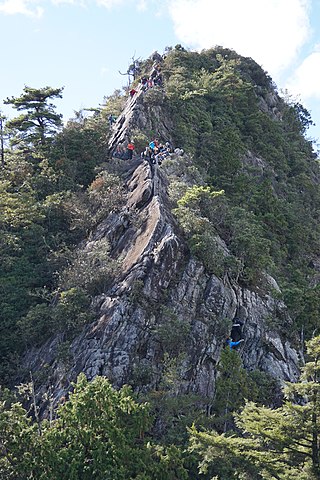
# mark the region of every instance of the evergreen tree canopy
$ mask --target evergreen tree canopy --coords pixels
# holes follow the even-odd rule
[[[3,103],[12,105],[17,111],[26,112],[7,122],[7,127],[14,132],[14,136],[12,140],[13,144],[22,144],[26,146],[41,147],[45,146],[48,138],[54,134],[62,126],[62,115],[55,112],[55,105],[48,102],[56,98],[62,98],[62,94],[63,88],[58,88],[46,87],[38,89],[26,86],[22,89],[24,93],[19,97],[15,97],[7,98]]]
[[[296,383],[287,383],[284,389],[285,402],[279,409],[272,409],[261,406],[249,401],[240,413],[235,415],[235,422],[239,430],[239,434],[229,433],[220,435],[215,432],[198,431],[195,427],[191,431],[191,451],[197,451],[201,456],[200,469],[201,473],[208,471],[218,474],[220,480],[239,479],[245,475],[248,480],[264,479],[269,480],[290,480],[294,478],[306,480],[320,479],[320,453],[319,449],[320,435],[319,421],[320,415],[320,336],[314,338],[307,343],[308,361],[302,369],[300,380]],[[223,462],[218,462],[218,458],[224,458]]]
[[[125,386],[118,391],[112,388],[108,380],[102,377],[96,377],[90,384],[82,373],[78,378],[70,398],[58,408],[58,419],[50,422],[45,420],[39,423],[33,422],[21,403],[8,399],[7,393],[3,392],[0,407],[0,478],[23,480],[125,480],[129,479],[144,480],[187,480],[187,474],[181,458],[181,452],[175,447],[164,448],[148,443],[145,433],[150,423],[148,404],[139,404],[134,400],[130,388]]]

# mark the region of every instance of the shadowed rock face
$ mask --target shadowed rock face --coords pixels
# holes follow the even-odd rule
[[[147,162],[138,161],[138,165],[126,180],[127,204],[120,213],[112,213],[99,226],[90,241],[108,238],[111,245],[111,256],[122,260],[121,273],[110,289],[93,300],[97,320],[86,326],[81,334],[73,340],[70,348],[72,360],[67,367],[57,360],[57,351],[61,338],[56,337],[47,342],[42,348],[26,353],[25,363],[28,369],[38,371],[46,365],[50,366],[51,373],[45,383],[53,385],[55,398],[58,399],[67,392],[78,374],[83,371],[90,380],[97,375],[105,375],[117,386],[132,382],[140,390],[157,387],[163,374],[163,361],[165,352],[175,359],[179,374],[174,388],[177,393],[193,392],[207,397],[214,394],[217,365],[224,342],[224,337],[230,330],[232,320],[236,314],[242,318],[244,341],[239,352],[247,369],[262,369],[281,381],[295,381],[299,374],[299,355],[286,340],[268,326],[268,317],[279,311],[290,327],[290,321],[284,304],[266,294],[262,295],[231,283],[228,278],[219,278],[206,272],[203,265],[191,255],[172,215],[167,192],[167,181],[164,173],[155,166],[152,170]],[[109,147],[114,147],[116,139],[129,137],[135,111],[143,109],[143,101],[138,94],[134,100],[129,99],[124,116],[124,121],[120,120]],[[134,209],[137,222],[133,224],[128,213]],[[145,111],[141,118],[149,118]]]
[[[282,380],[295,380],[299,373],[297,352],[275,331],[270,331],[266,320],[278,308],[285,310],[284,306],[269,296],[262,296],[206,273],[202,264],[191,257],[172,216],[167,202],[166,184],[162,173],[157,170],[152,174],[148,163],[142,162],[128,180],[128,205],[138,207],[137,215],[143,218],[140,228],[134,228],[127,219],[125,210],[118,214],[111,214],[107,220],[100,225],[92,242],[106,236],[111,241],[112,251],[122,258],[122,273],[110,290],[94,300],[98,320],[85,328],[81,335],[74,340],[71,345],[72,363],[67,369],[56,360],[59,339],[55,338],[38,351],[30,351],[27,356],[28,367],[38,371],[45,364],[51,365],[53,373],[50,382],[54,387],[57,398],[65,393],[78,374],[83,371],[90,379],[97,375],[106,375],[117,387],[134,380],[138,374],[145,379],[139,388],[155,388],[162,376],[164,351],[169,350],[179,361],[179,380],[176,387],[178,393],[195,392],[204,396],[211,396],[214,392],[216,368],[224,341],[224,336],[230,326],[227,319],[232,319],[240,307],[244,330],[245,341],[240,351],[245,367],[249,369],[259,368]],[[154,184],[158,182],[158,195],[154,191]]]

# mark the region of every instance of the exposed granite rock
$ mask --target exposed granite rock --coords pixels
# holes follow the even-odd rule
[[[28,369],[39,371],[47,365],[48,377],[42,388],[52,384],[56,401],[67,393],[79,373],[83,372],[91,379],[98,375],[105,375],[118,387],[126,383],[132,383],[139,389],[157,388],[164,371],[164,353],[169,350],[179,373],[175,387],[176,393],[194,392],[205,397],[211,397],[214,393],[217,368],[225,336],[229,333],[232,320],[236,315],[244,322],[244,341],[239,351],[246,369],[261,369],[281,381],[295,381],[299,374],[299,355],[284,336],[269,326],[269,318],[279,309],[290,326],[290,321],[284,305],[269,294],[248,290],[230,282],[229,278],[219,278],[206,272],[204,266],[191,255],[172,214],[168,198],[166,174],[154,165],[152,169],[148,163],[136,159],[137,166],[126,178],[127,204],[120,212],[110,214],[99,226],[90,238],[91,242],[107,237],[111,246],[111,256],[122,259],[121,273],[111,287],[93,300],[93,306],[96,312],[96,320],[85,328],[71,343],[69,363],[65,364],[58,359],[57,353],[59,345],[63,339],[59,336],[50,340],[41,348],[27,351],[24,363]],[[161,107],[145,104],[145,97],[139,85],[137,94],[128,101],[124,112],[117,120],[109,146],[111,151],[116,145],[129,139],[132,128],[153,128],[157,122],[157,131],[164,132],[169,140],[170,122],[161,112]],[[264,161],[249,153],[244,160],[244,168],[250,166],[256,169],[258,175],[262,175],[267,167]],[[228,256],[228,250],[222,239],[216,238],[224,254]],[[268,276],[268,284],[277,289],[276,281]],[[137,222],[130,220],[133,211]]]
[[[25,363],[33,370],[40,370],[45,364],[50,365],[52,373],[49,381],[54,387],[56,399],[65,394],[78,374],[84,371],[90,380],[97,375],[106,375],[117,387],[134,380],[139,384],[138,373],[144,381],[140,388],[156,388],[162,376],[165,345],[166,341],[183,342],[183,352],[177,344],[176,357],[179,365],[179,381],[175,388],[181,393],[195,392],[206,397],[214,394],[216,368],[223,345],[223,340],[237,311],[241,310],[244,323],[244,342],[240,352],[245,368],[264,370],[280,380],[296,380],[299,374],[299,360],[297,352],[275,331],[269,329],[268,322],[279,302],[267,295],[263,296],[207,273],[201,263],[191,257],[166,202],[166,187],[162,172],[156,170],[152,173],[148,164],[143,161],[128,180],[128,206],[135,207],[144,220],[139,228],[133,228],[126,216],[126,209],[117,214],[113,213],[100,225],[91,241],[106,236],[112,245],[112,250],[123,258],[121,275],[110,290],[96,299],[97,320],[86,327],[71,345],[72,363],[65,368],[58,360],[56,354],[60,339],[55,337],[40,349],[28,352]],[[185,338],[180,338],[179,332],[171,328],[170,317],[174,317],[188,327]],[[159,184],[156,196],[149,180],[154,184],[156,176]],[[167,336],[168,340],[159,337],[158,333],[160,326]]]
[[[165,96],[164,91],[160,88],[155,86],[144,92],[140,83],[136,88],[137,93],[132,97],[128,97],[124,110],[117,119],[113,127],[113,133],[109,142],[109,152],[112,152],[118,144],[123,144],[131,140],[132,130],[154,131],[159,137],[166,138],[166,140],[172,142],[171,132],[173,131],[173,124],[168,115],[163,115],[163,103]],[[154,65],[150,72],[150,77],[155,69]]]
[[[266,174],[271,173],[275,174],[274,173],[267,162],[253,154],[253,153],[249,151],[243,156],[242,160],[243,170],[247,172],[250,168],[250,175],[262,177]]]
[[[279,102],[280,100],[278,95],[273,91],[269,92],[264,95],[259,95],[259,104],[260,108],[263,112],[268,113],[276,120],[280,120],[282,119],[282,115],[278,108]]]

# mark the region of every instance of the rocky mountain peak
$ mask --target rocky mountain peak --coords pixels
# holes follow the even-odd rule
[[[241,320],[243,342],[238,352],[246,369],[264,371],[280,381],[295,381],[299,374],[299,353],[269,319],[281,315],[289,329],[292,322],[283,301],[273,297],[271,291],[279,290],[276,281],[266,274],[264,279],[272,287],[267,291],[251,289],[225,275],[220,277],[207,271],[202,262],[192,254],[180,227],[172,213],[172,201],[169,197],[167,171],[171,168],[151,164],[136,153],[132,160],[122,160],[122,168],[127,201],[120,211],[110,213],[98,226],[87,243],[82,248],[89,251],[98,240],[107,239],[110,244],[110,254],[120,262],[121,268],[109,289],[94,298],[93,303],[96,318],[70,343],[70,357],[66,365],[57,355],[62,336],[51,338],[43,347],[29,350],[24,360],[29,370],[39,371],[46,366],[51,371],[47,379],[53,387],[56,400],[65,395],[78,374],[83,371],[90,380],[99,375],[107,376],[116,387],[130,382],[137,390],[145,391],[159,387],[166,368],[165,360],[174,359],[177,373],[174,388],[176,394],[194,393],[206,397],[214,396],[217,368],[226,336],[230,333],[233,319]],[[136,129],[149,130],[157,121],[157,132],[162,138],[172,141],[171,128],[172,122],[160,105],[155,107],[148,103],[148,96],[139,84],[136,94],[127,100],[125,108],[113,127],[109,142],[110,162],[114,161],[112,153],[118,144],[127,144]],[[249,150],[244,157],[244,164],[256,167],[262,175],[266,167],[266,163]],[[229,256],[229,250],[223,239],[216,237],[225,255]],[[172,153],[169,160],[176,163],[181,160]],[[192,162],[187,152],[184,160]],[[158,95],[163,96],[164,92],[159,90]],[[274,108],[272,98],[269,105]]]

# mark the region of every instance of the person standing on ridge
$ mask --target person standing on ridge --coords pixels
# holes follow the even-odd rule
[[[111,127],[112,127],[116,120],[116,117],[112,114],[111,113],[108,117],[108,121],[111,129]]]
[[[141,78],[140,82],[142,86],[142,90],[145,92],[148,88],[148,81],[147,77],[142,77],[142,80]]]
[[[155,147],[155,142],[153,141],[152,140],[149,144],[149,148],[153,151]]]
[[[131,143],[128,143],[127,147],[128,155],[128,159],[130,159],[131,160],[133,156],[133,151],[134,153],[135,146],[133,141],[129,142]]]

